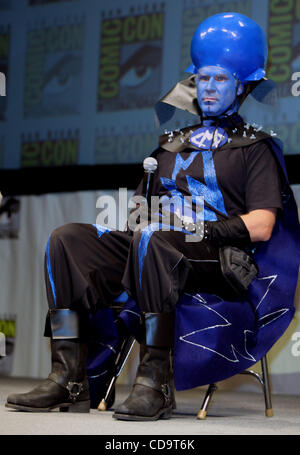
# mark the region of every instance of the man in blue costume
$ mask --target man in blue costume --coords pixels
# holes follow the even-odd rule
[[[116,409],[114,417],[121,420],[153,420],[170,417],[174,406],[172,387],[172,363],[171,356],[174,338],[174,313],[184,313],[184,306],[178,311],[177,306],[182,295],[201,293],[217,296],[220,301],[233,303],[238,309],[241,303],[224,277],[220,265],[219,247],[230,245],[249,251],[261,244],[269,244],[274,227],[284,212],[282,197],[283,190],[289,191],[270,136],[262,132],[258,125],[247,125],[237,113],[240,105],[249,93],[264,80],[267,49],[264,33],[257,24],[245,16],[235,13],[222,13],[207,19],[197,29],[192,40],[191,53],[193,64],[188,70],[194,74],[180,83],[161,100],[166,109],[157,109],[158,117],[177,107],[201,115],[201,124],[161,136],[158,149],[151,155],[159,162],[152,186],[152,194],[159,196],[165,208],[170,200],[175,201],[173,223],[169,230],[161,230],[165,218],[159,215],[158,222],[142,225],[139,229],[122,232],[109,230],[97,225],[71,224],[56,229],[48,239],[45,261],[45,275],[49,309],[46,332],[51,337],[52,359],[52,371],[47,380],[27,394],[9,395],[6,406],[31,411],[47,411],[56,408],[85,412],[89,410],[89,396],[86,369],[88,330],[88,316],[99,308],[121,308],[117,298],[124,290],[136,301],[141,311],[140,338],[141,358],[132,392],[125,402]],[[204,197],[204,234],[201,241],[187,242],[187,236],[194,236],[198,221],[195,203],[197,196]],[[184,341],[199,346],[197,342],[188,339],[189,327],[184,327],[185,318],[176,317],[175,334],[180,324],[184,326],[182,338],[175,337],[175,368],[179,361],[178,354]],[[191,366],[197,365],[198,353],[184,351],[183,355]],[[200,385],[198,369],[186,379],[187,386]],[[175,375],[175,385],[184,389],[184,380],[177,371]],[[243,331],[254,333],[255,315],[252,310],[249,320],[254,323]],[[221,366],[216,378],[235,374]],[[294,314],[291,309],[285,323],[285,328]],[[187,195],[193,203],[184,208]],[[186,208],[192,221],[186,224]],[[142,194],[142,182],[135,194]],[[294,292],[295,285],[293,277],[290,293]],[[199,310],[194,304],[191,311]],[[246,305],[242,311],[248,314]]]

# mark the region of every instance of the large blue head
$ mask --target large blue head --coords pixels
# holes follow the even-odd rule
[[[260,81],[265,75],[264,67],[267,59],[267,42],[263,30],[251,19],[241,14],[228,12],[214,15],[203,21],[195,31],[191,44],[191,55],[193,63],[187,70],[197,75],[196,79],[198,103],[204,115],[211,116],[218,116],[225,113],[229,115],[238,110],[239,106],[238,97],[244,90],[244,85],[252,81]]]
[[[201,23],[196,30],[193,36],[191,44],[191,56],[193,64],[186,70],[196,74],[200,68],[208,66],[218,66],[226,69],[237,79],[241,82],[259,81],[264,77],[266,73],[264,68],[267,60],[268,52],[267,43],[264,31],[256,22],[244,15],[232,12],[227,12],[214,15],[208,18]]]
[[[212,116],[229,115],[236,112],[250,92],[257,101],[270,103],[272,91],[276,88],[274,83],[265,77],[265,70],[268,54],[267,40],[264,32],[258,24],[243,14],[232,12],[226,12],[210,16],[200,24],[194,33],[191,44],[191,52],[192,64],[186,70],[194,75],[176,84],[157,104],[155,108],[159,124],[164,123],[172,118],[175,108],[183,109],[196,115]],[[200,107],[200,112],[195,102],[196,96]]]

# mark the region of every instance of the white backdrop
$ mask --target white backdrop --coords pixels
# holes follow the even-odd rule
[[[49,235],[54,228],[69,222],[79,222],[94,223],[101,210],[95,206],[99,196],[106,194],[114,196],[118,206],[118,192],[108,191],[89,191],[85,192],[52,194],[40,196],[24,196],[20,198],[20,227],[17,239],[0,239],[0,320],[10,315],[16,315],[16,337],[13,355],[8,355],[0,361],[0,374],[27,377],[47,377],[50,367],[50,355],[48,339],[43,337],[44,322],[47,309],[47,305],[44,283],[44,272],[43,267],[45,246]],[[297,313],[295,317],[287,331],[271,350],[268,357],[274,392],[300,394],[300,293],[298,289],[296,300]],[[134,353],[125,373],[121,378],[123,382],[130,382],[133,378],[136,362]],[[293,188],[300,206],[300,185]],[[128,193],[128,198],[133,193]]]

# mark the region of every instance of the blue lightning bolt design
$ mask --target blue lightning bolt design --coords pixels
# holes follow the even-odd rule
[[[189,190],[193,196],[203,196],[205,201],[220,212],[227,215],[224,202],[223,196],[218,186],[216,174],[213,160],[213,156],[211,151],[206,150],[202,152],[203,160],[203,165],[205,185],[197,180],[187,175],[186,175]],[[211,221],[216,221],[217,217],[215,213],[209,208],[205,206],[204,219]]]

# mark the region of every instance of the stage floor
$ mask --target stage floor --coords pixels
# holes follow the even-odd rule
[[[300,396],[272,395],[272,401],[274,413],[274,417],[265,417],[263,393],[230,392],[217,390],[209,409],[207,419],[203,421],[195,419],[202,402],[206,388],[202,388],[181,392],[176,392],[177,409],[175,410],[171,419],[152,422],[130,422],[118,421],[112,418],[113,409],[103,413],[93,409],[89,414],[61,413],[55,410],[49,413],[34,413],[15,411],[4,406],[8,394],[28,391],[40,382],[39,380],[15,378],[0,378],[0,435],[178,435],[300,435]],[[116,405],[124,400],[128,394],[131,387],[119,385],[117,386]]]

